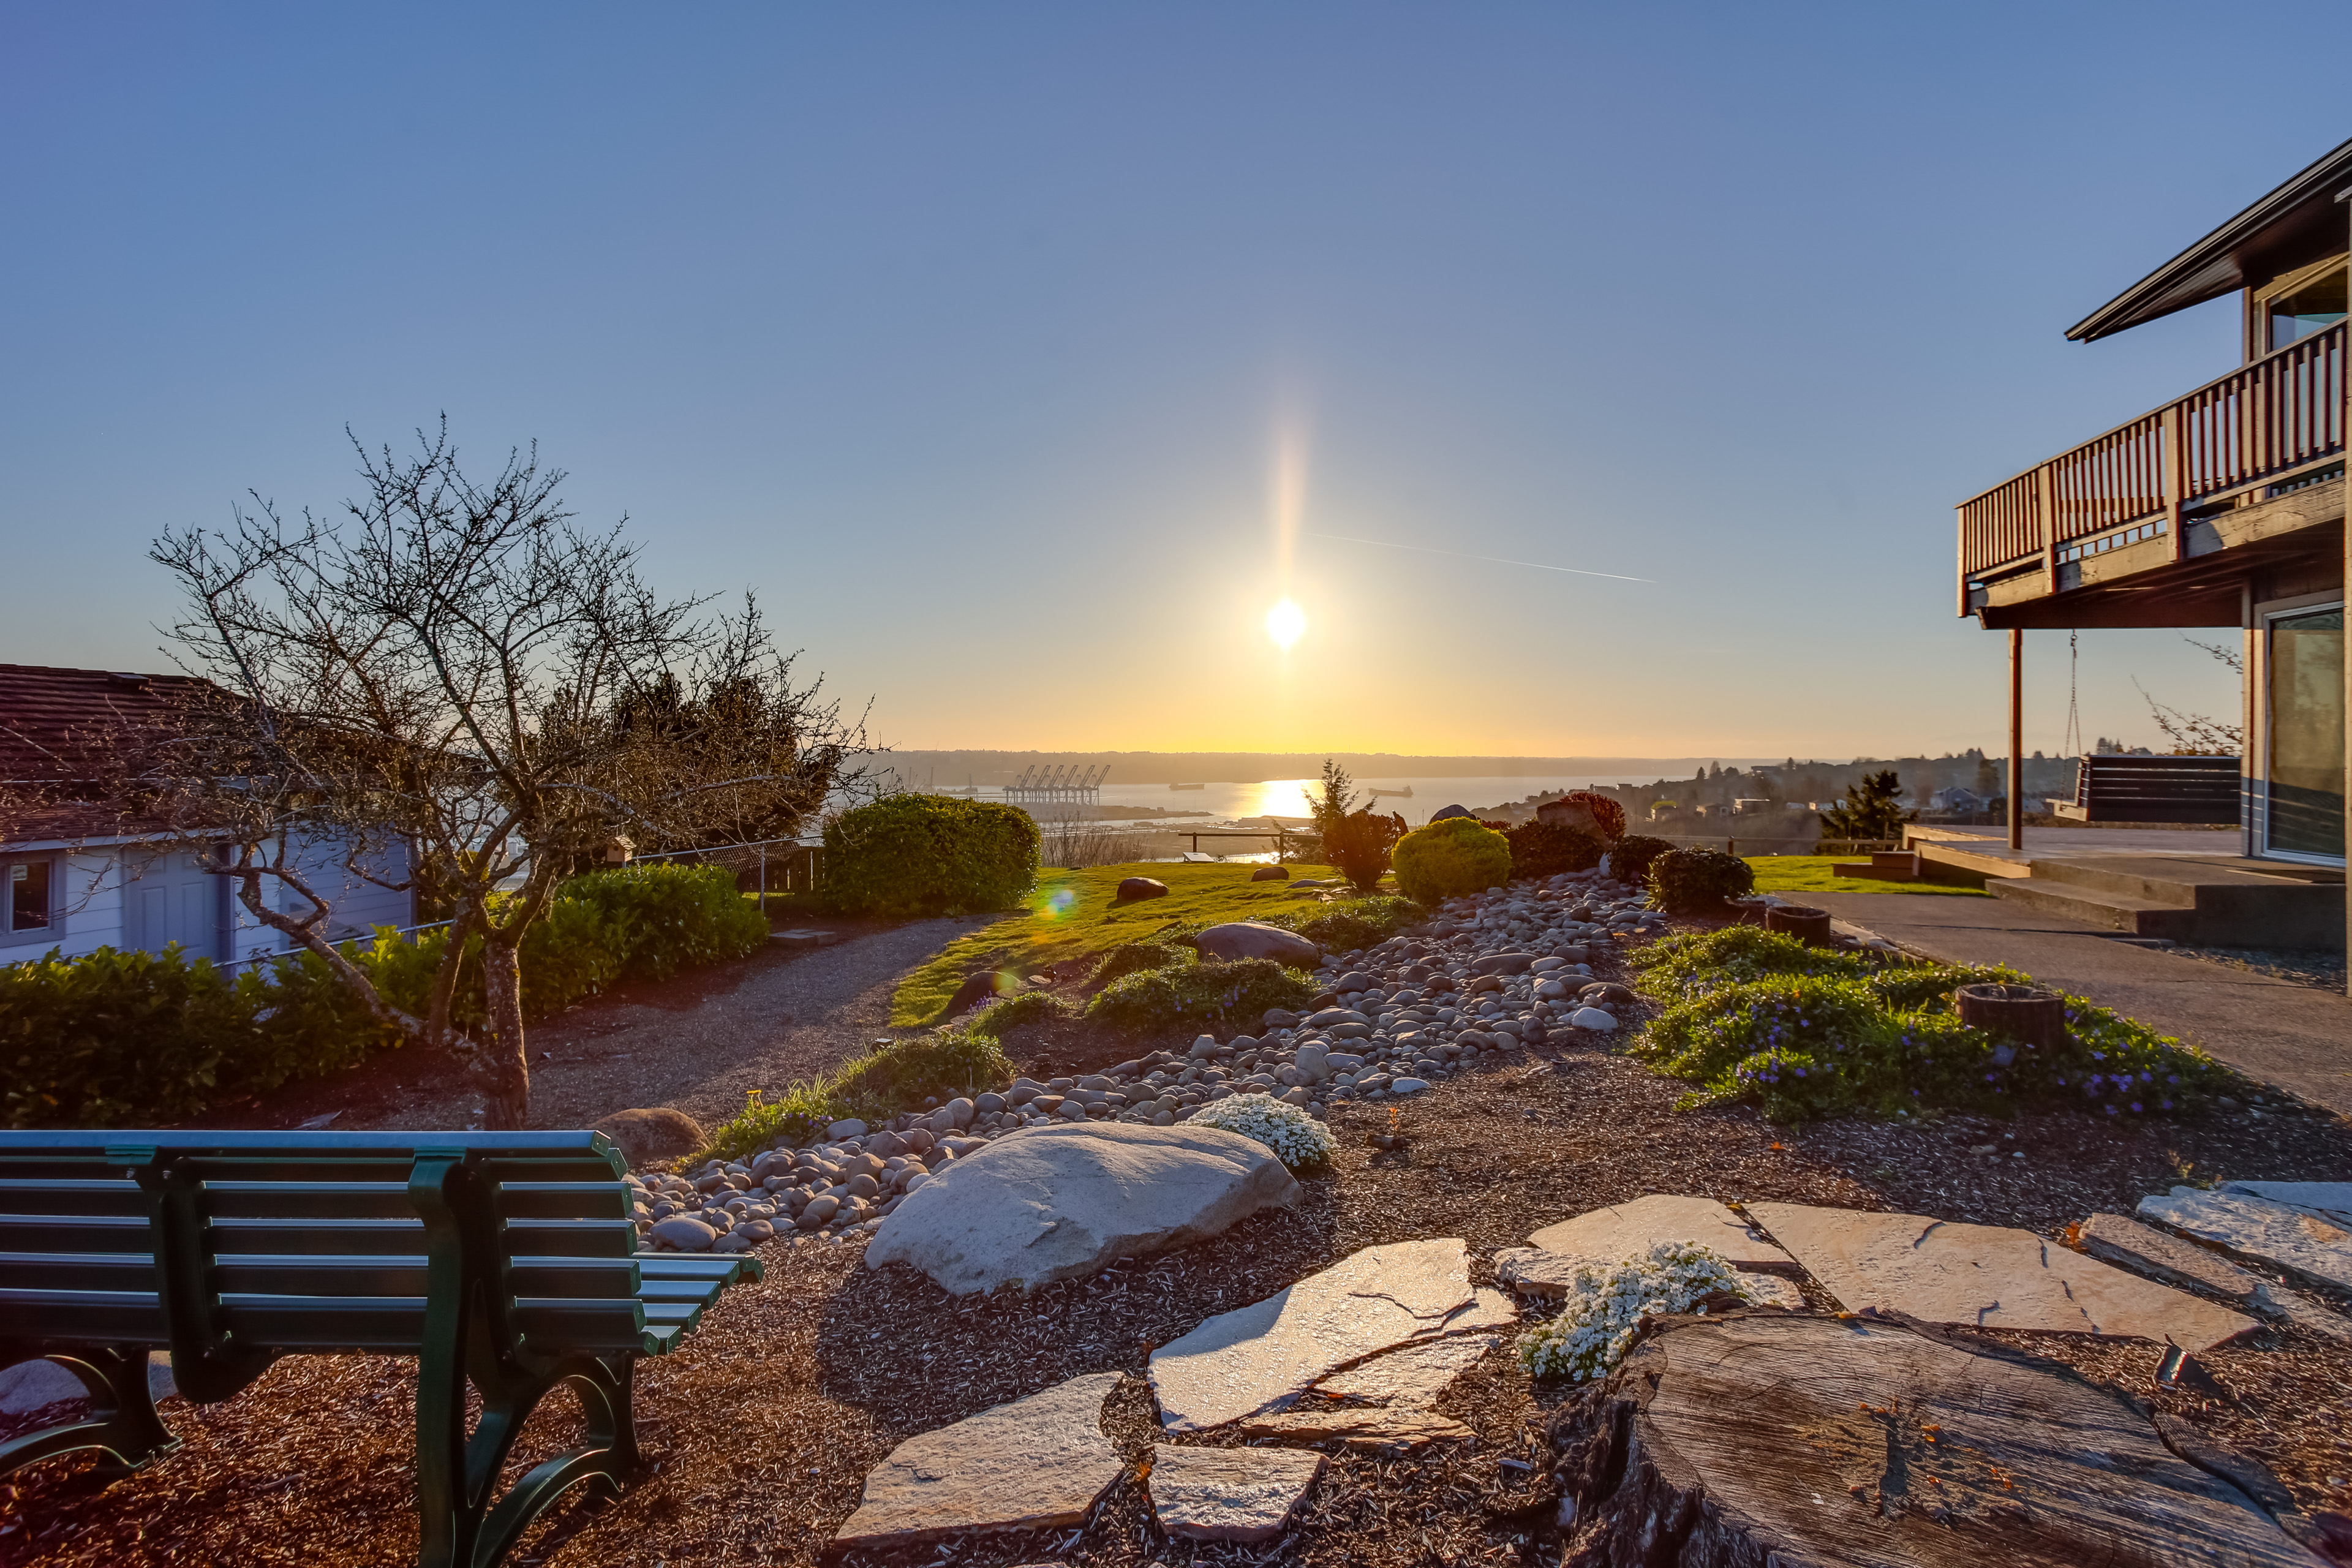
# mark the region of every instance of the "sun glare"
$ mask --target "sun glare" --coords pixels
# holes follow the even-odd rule
[[[1287,597],[1276,604],[1266,614],[1265,624],[1267,635],[1278,647],[1286,651],[1303,636],[1306,623],[1303,612]]]

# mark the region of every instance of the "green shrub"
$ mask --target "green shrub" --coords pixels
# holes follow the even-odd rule
[[[1192,950],[1171,942],[1151,941],[1122,944],[1110,950],[1102,956],[1089,978],[1098,988],[1129,974],[1193,962],[1195,955]]]
[[[1630,1054],[1700,1087],[1683,1104],[1748,1101],[1779,1121],[1856,1111],[1882,1115],[1926,1110],[1960,1110],[2004,1113],[2016,1107],[2077,1103],[2117,1117],[2180,1113],[2234,1081],[2234,1076],[2201,1053],[2080,998],[2067,998],[2068,1040],[2047,1051],[1998,1040],[1933,1006],[1987,973],[1981,967],[1905,964],[1872,975],[1784,973],[1695,992],[1671,1006],[1635,1037]],[[1927,1009],[1895,1005],[1924,997]],[[1754,957],[1769,962],[1776,953],[1759,948]]]
[[[1706,849],[1675,849],[1655,858],[1650,866],[1647,881],[1651,896],[1660,908],[1675,914],[1718,912],[1726,900],[1751,892],[1754,881],[1753,869],[1742,859],[1722,852]]]
[[[110,1126],[185,1118],[219,1098],[268,1092],[290,1080],[343,1069],[399,1041],[315,954],[294,953],[229,977],[175,947],[160,955],[105,949],[79,959],[47,958],[0,967],[0,1062],[8,1065],[0,1107],[9,1126]],[[765,919],[734,891],[732,874],[719,868],[650,866],[590,873],[562,884],[544,918],[527,931],[520,953],[526,1018],[548,1016],[632,974],[662,979],[685,966],[743,955],[765,942]],[[395,1009],[422,1015],[449,933],[444,927],[406,941],[383,927],[371,943],[347,942],[341,949]],[[478,1028],[485,1016],[478,937],[460,970],[451,1016],[463,1028]]]
[[[971,1035],[1000,1040],[1007,1031],[1033,1024],[1076,1017],[1078,1008],[1048,992],[1039,990],[1001,999],[971,1014],[965,1027]]]
[[[1509,827],[1506,832],[1513,878],[1539,878],[1590,869],[1598,865],[1605,847],[1592,833],[1567,826],[1534,820]]]
[[[1627,963],[1636,973],[1636,986],[1645,994],[1669,1003],[1684,1001],[1732,986],[1774,976],[1813,976],[1859,979],[1872,974],[1895,960],[1874,952],[1853,952],[1809,945],[1787,934],[1744,923],[1708,932],[1669,937],[1633,950]]]
[[[1318,849],[1327,863],[1339,869],[1357,889],[1369,894],[1390,868],[1392,848],[1408,830],[1401,815],[1378,816],[1367,809],[1342,815],[1321,826]]]
[[[1632,885],[1645,882],[1651,866],[1657,858],[1672,851],[1675,846],[1664,839],[1642,835],[1631,835],[1619,839],[1610,849],[1611,876]]]
[[[1273,960],[1253,959],[1229,963],[1207,961],[1190,965],[1130,973],[1097,994],[1084,1016],[1118,1029],[1140,1033],[1216,1020],[1244,1020],[1254,1023],[1259,1015],[1271,1008],[1298,1008],[1313,999],[1314,987]]]
[[[827,1125],[850,1114],[847,1107],[835,1099],[829,1082],[794,1082],[775,1099],[757,1091],[747,1097],[746,1108],[735,1117],[709,1131],[707,1144],[687,1163],[693,1163],[713,1157],[742,1160],[779,1139],[796,1146],[812,1142]]]
[[[1005,805],[912,794],[887,797],[843,814],[825,826],[825,896],[840,912],[904,917],[991,911],[1012,907],[1034,886],[1040,867],[1040,836],[1034,822],[1024,813]]]
[[[1424,905],[1434,905],[1448,898],[1464,896],[1504,884],[1512,873],[1509,841],[1473,818],[1457,817],[1436,821],[1404,836],[1396,845],[1392,856],[1399,889],[1406,896]]]

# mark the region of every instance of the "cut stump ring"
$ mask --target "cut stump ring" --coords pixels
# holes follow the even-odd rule
[[[1832,915],[1826,910],[1807,906],[1781,905],[1767,908],[1764,923],[1767,931],[1788,934],[1810,945],[1825,946],[1832,942]]]
[[[1959,1021],[1999,1037],[2042,1049],[2056,1049],[2066,1042],[2063,997],[2057,993],[2034,986],[1997,984],[1961,985],[1954,992]]]

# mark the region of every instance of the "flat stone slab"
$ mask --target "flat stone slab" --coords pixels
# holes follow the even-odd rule
[[[1350,1449],[1393,1455],[1413,1451],[1432,1442],[1475,1437],[1474,1430],[1465,1425],[1424,1412],[1394,1409],[1342,1407],[1327,1410],[1278,1412],[1248,1418],[1238,1428],[1244,1435],[1311,1445],[1338,1440]]]
[[[1080,1523],[1122,1473],[1122,1461],[1099,1425],[1102,1405],[1123,1373],[1087,1374],[901,1443],[868,1475],[860,1504],[834,1539],[837,1548],[916,1545],[965,1532],[1065,1528]]]
[[[2277,1321],[2342,1342],[2352,1342],[2352,1320],[2313,1300],[2285,1287],[2264,1282],[2256,1286],[2252,1302],[2256,1310]]]
[[[2266,1262],[2307,1279],[2342,1289],[2352,1289],[2352,1231],[2311,1213],[2257,1196],[2176,1185],[2168,1196],[2149,1196],[2137,1205],[2138,1216],[2171,1226],[2248,1258]]]
[[[1689,1241],[1709,1247],[1738,1270],[1795,1271],[1796,1261],[1723,1205],[1708,1198],[1671,1194],[1652,1194],[1622,1204],[1601,1207],[1532,1233],[1528,1241],[1533,1248],[1612,1265],[1644,1254],[1658,1241]]]
[[[1465,1333],[1433,1342],[1415,1342],[1383,1353],[1326,1378],[1314,1385],[1313,1394],[1396,1409],[1428,1409],[1462,1373],[1502,1342],[1498,1334]]]
[[[2144,1338],[2200,1351],[2259,1326],[2244,1315],[2101,1263],[2024,1230],[1940,1221],[1930,1217],[1781,1204],[1758,1204],[1748,1210],[1846,1310],[1889,1309],[1931,1323]]]
[[[2076,1227],[2075,1241],[2084,1253],[2127,1268],[2169,1285],[2200,1287],[2243,1304],[2251,1302],[2260,1281],[2206,1248],[2118,1215],[2095,1214]]]
[[[1754,1305],[1776,1307],[1793,1311],[1805,1310],[1806,1302],[1797,1284],[1787,1278],[1748,1271],[1738,1271],[1738,1279],[1740,1289]]]
[[[789,947],[816,947],[832,944],[843,939],[840,932],[814,929],[793,929],[772,932],[771,940]]]
[[[1259,1209],[1292,1204],[1300,1188],[1276,1154],[1251,1138],[1218,1128],[1085,1121],[1026,1129],[994,1140],[936,1170],[889,1215],[865,1251],[868,1268],[909,1263],[950,1292],[966,1295],[1016,1282],[1025,1288],[1092,1274],[1121,1258],[1174,1249],[1214,1236]]]
[[[1458,1309],[1445,1320],[1443,1331],[1448,1335],[1509,1329],[1517,1323],[1519,1313],[1510,1297],[1498,1290],[1482,1287],[1475,1289],[1471,1303]]]
[[[1286,1405],[1322,1377],[1366,1357],[1413,1340],[1441,1337],[1464,1308],[1475,1305],[1461,1238],[1441,1238],[1370,1247],[1262,1301],[1211,1318],[1150,1356],[1150,1377],[1169,1430],[1203,1430]]]
[[[2257,1180],[2224,1182],[2221,1190],[2283,1204],[2335,1222],[2340,1227],[2352,1228],[2352,1182],[2280,1182]]]
[[[1261,1448],[1220,1449],[1155,1445],[1147,1488],[1159,1523],[1170,1535],[1191,1540],[1256,1543],[1276,1540],[1326,1465],[1322,1455],[1289,1450]]]

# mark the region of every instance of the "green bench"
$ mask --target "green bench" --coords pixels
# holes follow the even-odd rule
[[[417,1487],[423,1568],[491,1568],[561,1493],[584,1483],[616,1491],[637,1468],[631,1392],[635,1360],[675,1349],[727,1285],[761,1277],[752,1258],[638,1254],[625,1163],[601,1133],[505,1133],[0,1131],[0,1367],[44,1357],[72,1371],[90,1394],[90,1416],[0,1442],[0,1476],[52,1455],[93,1448],[134,1469],[176,1447],[148,1394],[147,1352],[167,1350],[179,1393],[199,1404],[227,1400],[288,1354],[374,1353],[418,1356]],[[587,1417],[588,1443],[534,1468],[497,1499],[496,1479],[520,1426],[539,1401],[560,1384],[577,1392]],[[466,1435],[468,1381],[483,1399],[474,1435]]]

